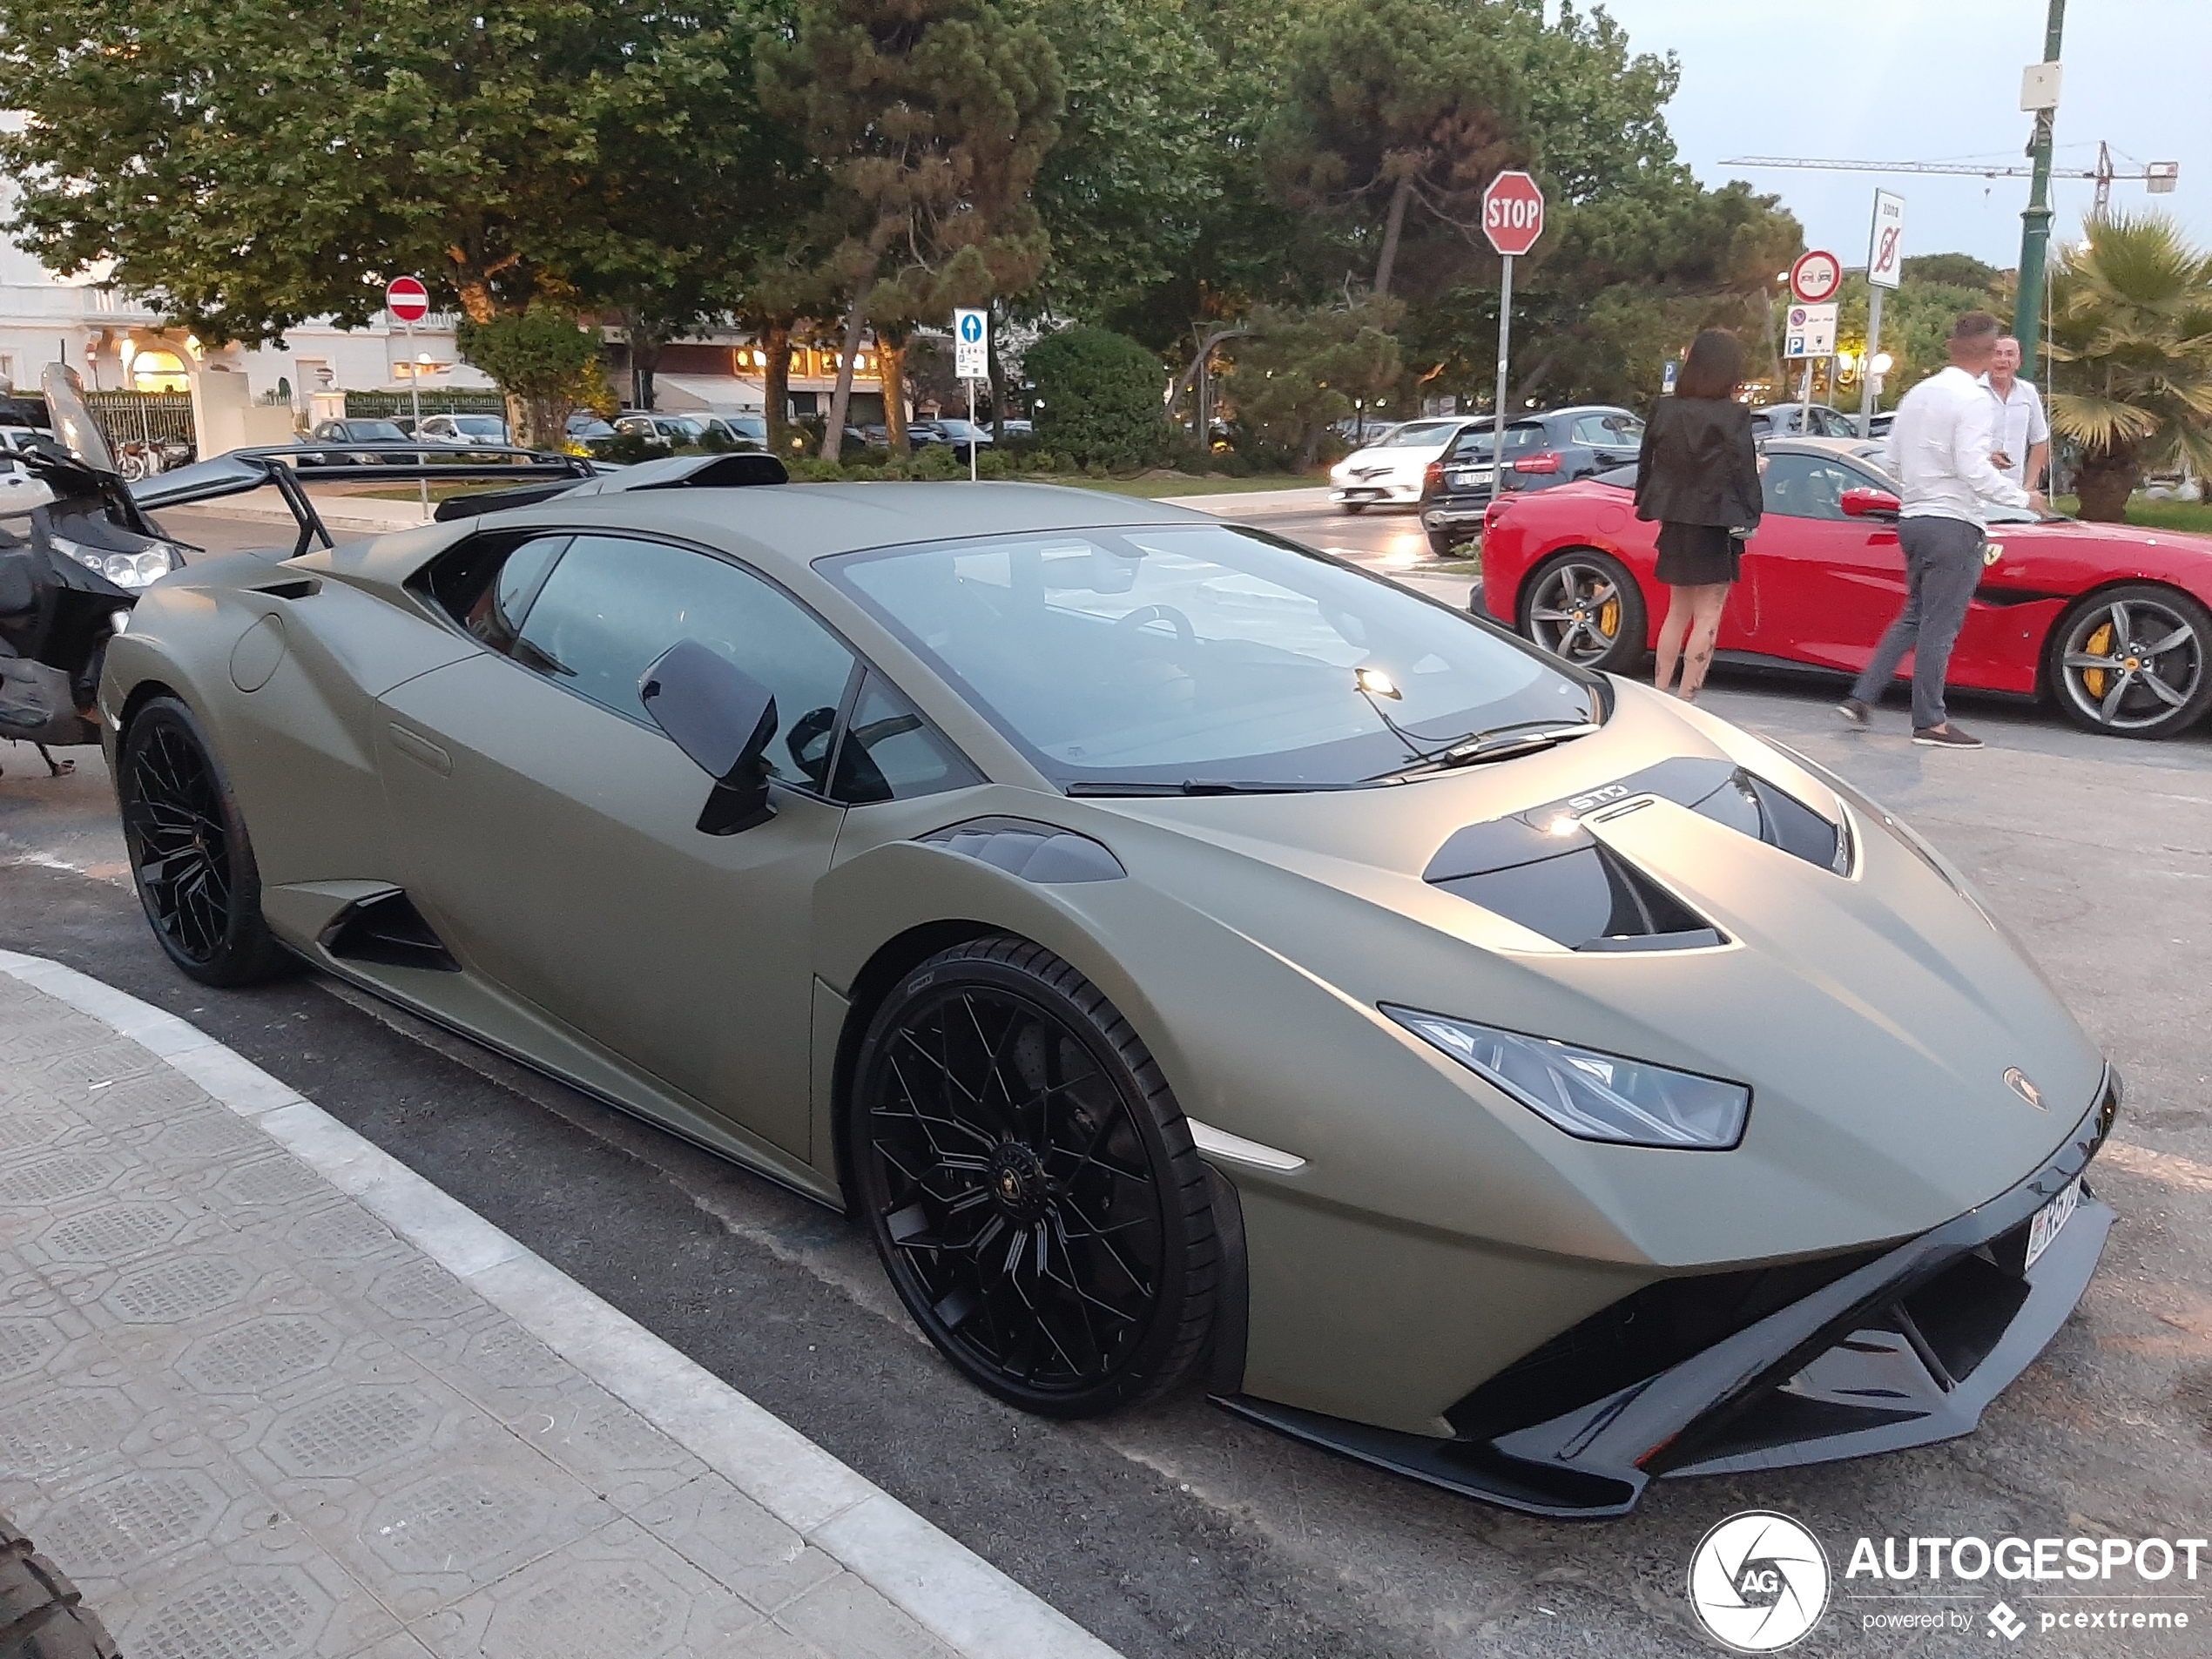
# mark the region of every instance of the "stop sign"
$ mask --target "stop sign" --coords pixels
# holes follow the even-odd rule
[[[1526,254],[1542,233],[1544,220],[1544,197],[1535,180],[1524,172],[1510,171],[1499,173],[1486,189],[1483,198],[1483,229],[1494,249],[1502,255],[1517,256]]]
[[[408,323],[420,321],[426,316],[429,308],[429,300],[426,287],[415,277],[401,277],[392,280],[388,287],[387,307],[396,320]]]

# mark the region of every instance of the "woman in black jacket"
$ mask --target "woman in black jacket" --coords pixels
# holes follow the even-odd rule
[[[1734,531],[1757,526],[1762,511],[1761,463],[1755,449],[1750,408],[1734,400],[1744,368],[1743,348],[1731,333],[1710,328],[1696,335],[1673,395],[1659,399],[1643,435],[1635,491],[1637,517],[1661,523],[1656,575],[1670,588],[1670,604],[1657,639],[1656,685],[1666,691],[1681,663],[1680,698],[1694,700],[1710,666],[1729,589],[1741,577],[1741,541]]]

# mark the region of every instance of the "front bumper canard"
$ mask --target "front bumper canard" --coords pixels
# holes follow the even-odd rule
[[[1447,1414],[1461,1433],[1448,1440],[1380,1429],[1238,1394],[1216,1402],[1239,1414],[1352,1458],[1507,1507],[1554,1517],[1596,1519],[1627,1514],[1653,1477],[1731,1474],[1870,1455],[1968,1434],[1988,1404],[2033,1360],[2065,1322],[2088,1285],[2114,1214],[2082,1186],[2078,1206],[2031,1264],[2027,1258],[2033,1218],[2081,1177],[2111,1130],[2121,1098],[2117,1075],[2108,1070],[2097,1100],[2055,1156],[2016,1188],[1934,1230],[1886,1250],[1781,1271],[1818,1286],[1621,1386],[1612,1381],[1626,1354],[1652,1352],[1651,1326],[1683,1328],[1703,1287],[1744,1303],[1747,1273],[1666,1281],[1595,1317],[1485,1383]],[[1580,1392],[1585,1401],[1533,1421],[1531,1416]]]

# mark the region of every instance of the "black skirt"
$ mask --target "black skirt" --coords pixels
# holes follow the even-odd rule
[[[1733,583],[1741,579],[1741,544],[1726,526],[1663,523],[1657,536],[1656,580],[1669,586],[1698,586]]]

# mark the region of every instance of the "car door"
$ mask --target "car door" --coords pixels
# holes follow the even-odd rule
[[[1576,418],[1572,428],[1572,442],[1589,450],[1588,464],[1581,470],[1586,473],[1603,472],[1638,460],[1643,423],[1634,417],[1614,412],[1588,414]]]
[[[1770,451],[1763,481],[1764,510],[1761,526],[1746,548],[1745,577],[1754,586],[1757,624],[1749,648],[1765,654],[1856,672],[1866,664],[1878,638],[1901,606],[1905,589],[1903,558],[1894,522],[1849,517],[1840,501],[1844,489],[1880,487],[1877,480],[1837,456]]]
[[[598,1044],[790,1153],[810,1157],[811,908],[814,882],[828,867],[842,813],[826,789],[838,718],[860,678],[855,656],[812,613],[761,577],[718,555],[671,542],[592,533],[535,536],[508,550],[462,548],[447,560],[496,566],[489,577],[439,590],[450,611],[487,649],[396,687],[383,698],[379,754],[409,894],[462,961]],[[711,782],[649,718],[637,685],[646,667],[685,637],[725,654],[775,694],[777,728],[770,745],[772,819],[737,834],[707,834],[696,827]]]

